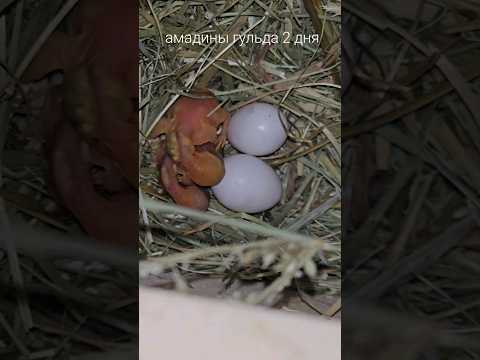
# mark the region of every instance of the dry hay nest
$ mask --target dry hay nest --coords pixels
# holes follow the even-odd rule
[[[314,21],[301,0],[271,2],[253,1],[183,2],[144,1],[140,11],[140,93],[141,159],[140,182],[142,193],[140,204],[142,230],[139,250],[143,259],[140,270],[142,281],[148,284],[165,287],[175,287],[184,291],[222,297],[234,297],[248,302],[280,306],[303,299],[319,312],[332,315],[338,308],[340,292],[341,195],[340,156],[340,92],[338,83],[339,63],[339,39],[333,35],[328,43],[324,30],[322,41],[294,42],[304,34],[318,34],[314,23],[339,34],[340,2],[330,1]],[[232,113],[244,105],[257,101],[265,102],[278,106],[288,121],[288,140],[281,149],[267,157],[262,157],[281,177],[283,192],[281,202],[269,210],[258,214],[240,213],[226,209],[211,194],[208,212],[197,212],[177,207],[163,190],[158,179],[158,171],[152,159],[152,144],[148,136],[149,130],[168,110],[178,96],[188,96],[190,89],[206,86],[218,99],[223,108]],[[266,34],[279,34],[280,41],[272,45],[238,40],[251,35],[260,38]],[[201,43],[187,40],[193,34],[229,37],[227,42],[216,41]],[[224,149],[224,156],[237,152],[227,144]],[[289,34],[290,42],[285,41],[281,34]],[[173,34],[179,41],[172,44]]]

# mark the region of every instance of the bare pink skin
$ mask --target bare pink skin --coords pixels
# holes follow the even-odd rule
[[[192,98],[183,96],[179,98],[170,110],[165,118],[160,121],[151,134],[151,138],[157,138],[162,135],[166,135],[166,141],[162,142],[157,150],[166,156],[157,156],[157,163],[160,169],[162,182],[165,189],[178,204],[197,209],[206,209],[208,205],[208,198],[197,186],[209,187],[218,184],[224,176],[223,159],[216,152],[224,145],[226,128],[230,115],[223,109],[218,107],[219,103],[216,98]],[[195,95],[206,96],[212,96],[208,92],[197,91]],[[221,125],[223,125],[222,131],[218,134]]]
[[[195,185],[183,185],[178,182],[176,175],[175,164],[169,156],[166,156],[162,162],[160,170],[162,185],[169,194],[178,205],[200,210],[206,210],[208,207],[208,197],[200,188]]]

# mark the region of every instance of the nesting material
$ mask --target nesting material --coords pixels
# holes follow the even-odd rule
[[[327,23],[329,28],[339,28],[340,2],[331,1],[314,14],[316,20],[312,21],[302,2],[176,2],[151,1],[151,5],[140,9],[140,51],[141,133],[147,136],[142,138],[140,178],[141,196],[141,220],[140,253],[148,270],[143,275],[162,280],[162,287],[174,287],[179,291],[196,292],[192,284],[198,280],[228,279],[224,286],[209,293],[219,297],[232,297],[245,302],[279,307],[293,298],[306,297],[313,303],[324,300],[329,304],[325,308],[314,305],[319,313],[336,313],[327,311],[340,297],[340,201],[340,129],[339,38],[322,32],[321,24]],[[179,206],[161,183],[154,153],[158,141],[167,141],[167,133],[154,141],[150,137],[151,131],[169,116],[176,103],[186,97],[198,99],[198,89],[207,89],[218,101],[217,111],[222,108],[232,116],[230,123],[224,122],[215,129],[219,136],[226,131],[231,134],[226,141],[215,142],[215,149],[225,165],[225,177],[216,185],[200,186],[200,190],[208,200],[208,208],[203,201],[201,212]],[[255,182],[260,180],[259,171],[239,172],[248,180],[244,184],[245,195],[238,194],[238,184],[221,194],[218,185],[229,179],[229,159],[240,154],[253,156],[268,174],[269,181],[255,188]],[[259,119],[269,131],[250,121],[236,124],[236,116],[251,109],[276,115]],[[272,34],[280,35],[277,43],[260,43],[250,40]],[[239,144],[243,141],[258,141],[260,149],[250,150]],[[261,206],[255,203],[270,190],[272,199]],[[236,197],[244,202],[236,206],[227,203],[226,197]],[[182,186],[191,186],[178,170],[176,178]],[[314,35],[323,33],[328,41],[310,42]],[[222,37],[225,41],[209,41],[199,43],[198,39]],[[283,125],[274,119],[283,115]],[[236,142],[233,133],[244,139]],[[213,108],[209,116],[216,115]]]

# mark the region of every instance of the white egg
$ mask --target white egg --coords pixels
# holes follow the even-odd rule
[[[261,156],[271,154],[280,148],[286,140],[287,134],[285,130],[284,123],[278,108],[272,105],[265,103],[258,102],[244,106],[232,115],[228,128],[228,138],[233,147],[242,152],[252,155]]]
[[[238,154],[224,158],[225,171],[225,175],[221,182],[212,188],[214,194],[218,201],[231,210],[249,213],[255,213],[268,210],[280,201],[282,194],[282,188],[280,180],[278,176],[270,166],[262,160],[250,155],[242,154]]]

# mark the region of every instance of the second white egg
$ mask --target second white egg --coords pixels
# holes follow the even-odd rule
[[[218,201],[231,210],[249,213],[257,213],[271,208],[280,201],[282,194],[282,187],[280,179],[273,169],[265,162],[251,155],[238,154],[224,158],[225,171],[225,175],[221,182],[217,185],[212,187],[213,192]]]
[[[244,153],[257,156],[261,156],[271,154],[280,148],[286,140],[287,136],[285,129],[285,125],[281,114],[278,108],[270,104],[266,103],[257,102],[245,106],[234,113],[231,118],[228,128],[228,139],[232,146]]]

